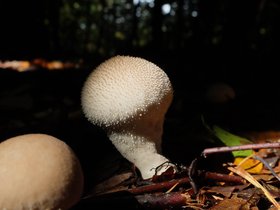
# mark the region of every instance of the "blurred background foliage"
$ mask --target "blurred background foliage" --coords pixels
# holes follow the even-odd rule
[[[275,67],[279,66],[280,28],[280,2],[276,0],[171,0],[71,0],[31,0],[16,2],[12,1],[1,1],[0,5],[1,20],[0,59],[29,59],[40,58],[66,60],[78,60],[88,64],[92,67],[107,58],[117,54],[140,56],[156,63],[166,71],[174,82],[175,88],[179,89],[183,86],[185,90],[195,85],[217,82],[237,83],[242,87],[249,88],[268,80],[266,85],[274,84]]]
[[[45,0],[39,1],[31,0],[17,2],[11,1],[1,1],[1,13],[2,17],[1,32],[1,58],[20,57],[35,57],[42,56],[46,57],[71,58],[81,57],[85,59],[95,56],[107,57],[116,54],[129,54],[163,55],[187,57],[198,58],[218,56],[224,58],[233,56],[238,59],[247,56],[257,58],[270,57],[278,51],[279,43],[280,2],[275,0],[250,0],[246,1],[236,0],[133,0],[78,0]]]

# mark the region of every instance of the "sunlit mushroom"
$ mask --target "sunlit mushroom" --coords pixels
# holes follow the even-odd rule
[[[151,178],[155,173],[155,168],[170,160],[161,154],[161,147],[164,121],[166,113],[173,99],[173,91],[171,83],[167,75],[163,70],[153,63],[142,58],[129,56],[114,56],[99,65],[88,77],[83,87],[81,99],[83,111],[86,117],[94,124],[102,127],[106,129],[108,137],[122,155],[139,169],[143,179]],[[158,175],[166,170],[166,166],[158,170]]]

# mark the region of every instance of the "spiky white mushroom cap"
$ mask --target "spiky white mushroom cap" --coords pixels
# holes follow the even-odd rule
[[[163,129],[164,118],[173,97],[173,92],[171,83],[167,75],[163,70],[153,63],[142,58],[129,56],[114,56],[99,65],[88,77],[83,87],[81,96],[82,108],[85,115],[93,124],[108,128],[108,137],[123,156],[134,164],[140,170],[141,174],[144,179],[149,178],[156,172],[153,169],[169,160],[160,154],[161,150],[161,140]]]
[[[81,99],[82,103],[82,107],[86,117],[93,123],[102,126],[108,127],[129,120],[146,112],[150,106],[161,105],[161,103],[165,103],[167,108],[170,104],[173,96],[171,83],[165,72],[155,64],[142,58],[129,56],[115,56],[102,63],[90,74],[83,87]]]
[[[9,210],[40,209],[49,210],[68,209],[79,201],[83,188],[83,173],[78,160],[74,153],[68,145],[54,137],[44,134],[27,134],[8,139],[0,144],[0,210]]]

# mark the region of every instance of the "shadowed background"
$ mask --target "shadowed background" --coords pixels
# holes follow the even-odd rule
[[[163,139],[164,139],[164,152],[177,162],[189,163],[204,148],[210,145],[201,122],[202,115],[208,124],[217,124],[236,133],[255,130],[279,130],[279,99],[280,91],[277,73],[279,68],[280,4],[277,0],[239,1],[226,0],[222,1],[182,0],[165,1],[153,0],[123,0],[113,1],[83,0],[79,1],[73,0],[14,1],[10,0],[0,2],[1,25],[0,48],[1,67],[0,72],[0,126],[1,140],[20,134],[32,132],[41,132],[51,134],[67,142],[79,156],[85,172],[86,181],[85,192],[89,192],[94,184],[108,177],[129,165],[112,146],[103,131],[89,123],[82,114],[80,103],[80,91],[87,76],[99,63],[116,54],[139,56],[155,63],[168,74],[174,87],[174,100],[167,114]],[[48,61],[70,62],[79,64],[74,67],[51,70],[44,64],[19,72],[12,68],[3,67],[3,62],[25,60],[33,63],[36,58]],[[206,99],[207,92],[211,86],[223,82],[235,90],[235,97],[222,103],[214,103]]]

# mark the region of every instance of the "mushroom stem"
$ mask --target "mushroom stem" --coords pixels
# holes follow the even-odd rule
[[[147,108],[147,112],[143,114],[138,114],[134,119],[129,121],[125,123],[114,126],[109,127],[107,132],[108,137],[120,153],[127,159],[134,164],[140,171],[143,179],[151,178],[155,173],[154,169],[166,162],[170,161],[165,157],[161,155],[162,149],[162,141],[164,118],[166,110],[167,105],[163,101],[162,103],[151,106]],[[163,172],[168,168],[164,167],[161,167],[157,171],[159,174]],[[167,99],[166,102],[171,101]]]
[[[149,140],[145,137],[141,136],[137,136],[133,134],[129,133],[112,133],[108,136],[114,145],[118,150],[126,159],[135,164],[135,165],[141,172],[142,178],[145,179],[151,178],[155,173],[156,168],[169,160],[157,152],[155,142]],[[164,172],[167,169],[163,167],[163,168],[158,171],[160,173]]]

